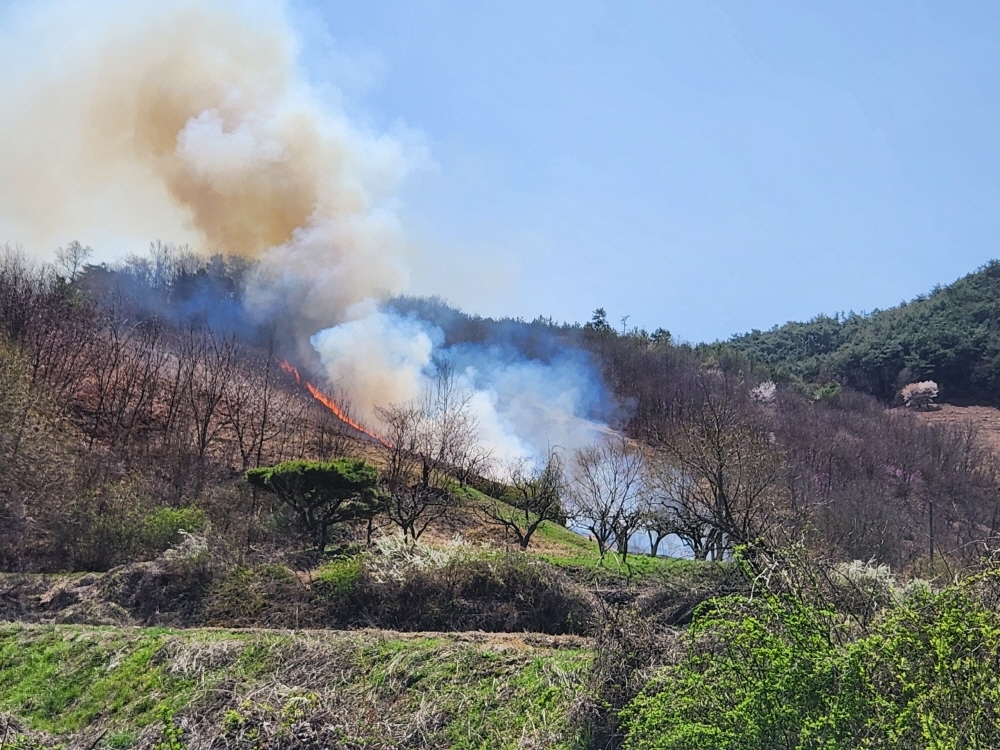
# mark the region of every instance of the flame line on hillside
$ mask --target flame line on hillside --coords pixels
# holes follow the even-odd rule
[[[279,364],[282,371],[294,377],[296,384],[301,385],[301,378],[297,369],[286,360],[282,360]]]
[[[286,373],[294,377],[296,384],[303,385],[314,398],[336,416],[341,421],[356,430],[379,442],[388,449],[393,447],[387,440],[365,428],[361,424],[350,418],[344,410],[332,399],[311,383],[302,379],[296,367],[290,364],[286,359],[279,363],[280,368]]]

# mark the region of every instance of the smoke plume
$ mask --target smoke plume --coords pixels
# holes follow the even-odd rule
[[[371,421],[376,405],[417,398],[442,361],[450,358],[472,396],[484,439],[504,455],[529,455],[549,444],[575,445],[600,426],[585,420],[607,396],[587,364],[570,359],[544,364],[473,347],[442,350],[442,330],[426,322],[383,309],[379,303],[407,289],[409,248],[394,209],[399,183],[425,156],[400,140],[356,127],[331,95],[320,95],[298,68],[299,43],[283,5],[275,0],[176,0],[158,3],[55,1],[16,4],[0,12],[0,175],[0,238],[50,248],[74,238],[117,247],[157,236],[190,243],[204,253],[239,254],[261,261],[246,297],[255,316],[290,316],[303,346],[313,346],[333,388],[346,390],[360,414]]]
[[[269,2],[211,2],[179,0],[165,3],[100,3],[62,2],[14,6],[7,21],[0,60],[4,105],[0,128],[0,213],[34,241],[60,241],[95,230],[90,219],[113,232],[164,229],[173,240],[180,231],[203,251],[250,256],[264,261],[257,303],[264,306],[297,301],[299,310],[321,326],[361,300],[406,289],[402,236],[390,202],[410,163],[400,141],[354,128],[342,111],[316,95],[296,67],[297,41],[280,4]]]
[[[594,441],[608,430],[598,419],[607,415],[609,399],[591,364],[580,351],[566,347],[545,361],[525,357],[516,347],[486,346],[463,344],[444,347],[445,331],[413,314],[403,315],[391,309],[363,306],[355,319],[321,331],[311,338],[332,386],[352,396],[362,418],[373,424],[375,417],[371,406],[385,403],[415,401],[432,388],[440,368],[446,365],[455,378],[458,392],[468,399],[469,407],[479,426],[480,441],[489,446],[496,458],[533,460],[551,447],[570,451]]]

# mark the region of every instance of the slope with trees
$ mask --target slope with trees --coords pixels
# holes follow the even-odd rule
[[[265,735],[290,748],[346,736],[332,722],[394,706],[411,747],[573,743],[578,747],[961,747],[994,740],[997,575],[991,561],[1000,540],[1000,493],[996,457],[970,424],[929,424],[919,410],[892,409],[858,388],[894,395],[901,361],[907,383],[940,379],[942,396],[954,393],[947,357],[978,357],[990,347],[992,266],[913,305],[863,318],[818,320],[773,337],[772,361],[732,345],[693,348],[675,343],[668,333],[614,327],[602,309],[585,326],[476,318],[424,299],[393,302],[441,325],[449,345],[478,342],[538,361],[566,355],[599,371],[608,390],[608,432],[592,445],[502,466],[480,444],[470,402],[447,373],[420,399],[383,408],[384,440],[376,442],[348,429],[279,367],[283,321],[251,325],[240,304],[247,264],[155,244],[148,255],[108,267],[86,266],[86,247],[65,248],[58,268],[34,265],[11,252],[0,259],[0,616],[24,621],[159,627],[150,631],[14,625],[0,634],[0,675],[17,688],[0,697],[0,707],[25,717],[5,724],[22,739],[98,746],[103,738],[74,734],[91,718],[115,733],[113,747],[147,747],[209,737],[238,744]],[[259,684],[226,704],[197,703],[192,690],[274,671],[311,689],[315,673],[280,671],[285,664],[315,667],[322,640],[256,633],[178,636],[162,626],[475,631],[445,638],[377,636],[343,666],[377,671],[349,682],[352,696]],[[911,308],[935,312],[921,319],[932,332],[942,319],[965,326],[972,308],[982,315],[978,353],[883,341],[907,329]],[[146,724],[87,714],[115,688],[145,689],[147,671],[167,712],[154,727],[147,702],[133,707]],[[506,664],[520,676],[503,688],[529,720],[513,721],[496,700],[452,690],[472,674],[495,686]],[[589,635],[573,658],[521,656],[542,636]],[[526,632],[485,656],[457,643],[500,643],[477,631]],[[656,557],[668,535],[683,544],[691,561]],[[76,683],[53,666],[63,656],[81,669]],[[804,387],[812,377],[842,379],[838,388]],[[918,408],[933,389],[908,390]],[[477,724],[486,715],[505,718],[503,727]],[[633,554],[646,537],[652,555]]]
[[[932,380],[939,384],[945,401],[1000,404],[1000,262],[992,261],[970,275],[899,306],[865,315],[819,316],[806,323],[788,323],[765,332],[756,331],[731,339],[728,345],[748,357],[771,366],[784,375],[819,383],[834,379],[890,403],[903,386],[916,381]]]

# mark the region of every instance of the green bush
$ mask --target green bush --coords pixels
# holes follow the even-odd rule
[[[204,512],[197,508],[188,507],[180,508],[167,508],[158,509],[146,518],[140,532],[141,543],[147,552],[154,555],[167,549],[179,543],[182,539],[184,533],[197,533],[203,531],[207,524],[207,518]]]
[[[203,531],[207,525],[207,517],[201,509],[190,507],[177,508],[163,507],[150,510],[149,498],[130,480],[105,485],[95,490],[83,492],[75,500],[70,511],[60,526],[60,534],[70,565],[74,570],[105,571],[113,567],[138,560],[151,559],[182,541],[185,532],[194,533]]]
[[[862,638],[848,639],[844,625],[835,613],[788,598],[768,596],[751,600],[735,597],[715,601],[702,608],[691,628],[689,649],[679,663],[665,668],[623,713],[627,749],[638,750],[801,750],[931,748],[935,750],[1000,747],[1000,615],[983,598],[997,589],[998,573],[992,573],[938,593],[918,590],[909,601],[885,613]]]
[[[354,593],[360,580],[364,566],[364,557],[358,554],[357,556],[333,560],[325,564],[317,571],[315,587],[323,592],[326,597],[331,598],[348,596]]]

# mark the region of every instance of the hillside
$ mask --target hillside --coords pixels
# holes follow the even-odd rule
[[[445,542],[457,533],[472,543],[512,544],[502,527],[512,507],[530,523],[539,473],[517,492],[494,475],[511,475],[510,456],[495,455],[496,421],[489,441],[480,441],[481,417],[455,380],[431,383],[422,402],[382,403],[383,440],[350,426],[350,393],[323,394],[322,368],[289,335],[291,322],[281,315],[261,324],[243,302],[248,263],[155,245],[149,257],[131,257],[114,266],[85,266],[72,280],[8,252],[0,259],[0,446],[0,565],[16,572],[97,572],[154,558],[180,541],[180,532],[205,533],[230,562],[316,567],[307,561],[312,528],[278,497],[246,482],[246,470],[289,461],[365,460],[374,467],[377,486],[389,503],[369,519],[376,537],[403,532],[411,542],[426,529]],[[437,300],[398,299],[388,305],[420,331],[439,331],[440,373],[454,372],[455,362],[489,368],[506,382],[508,413],[520,413],[536,449],[547,445],[546,429],[584,424],[583,439],[547,459],[562,490],[549,520],[574,524],[606,548],[640,547],[673,534],[694,558],[726,558],[739,544],[766,536],[773,547],[807,534],[811,544],[837,560],[873,559],[907,569],[924,564],[927,502],[955,508],[957,514],[934,530],[935,550],[968,561],[970,540],[985,542],[994,532],[995,477],[957,431],[895,412],[849,388],[800,388],[793,382],[762,392],[776,365],[757,365],[735,346],[696,349],[672,343],[668,332],[616,331],[600,309],[586,325],[557,325],[549,321],[495,320],[466,315]],[[849,349],[852,330],[925,307],[950,320],[975,307],[988,344],[996,267],[991,266],[920,302],[870,317],[804,325],[827,330],[830,345],[813,349],[829,359]],[[629,497],[627,510],[606,508],[600,484],[576,481],[586,469],[599,476],[606,462],[622,462],[656,477],[657,491],[639,502],[635,493],[603,493],[608,497]],[[337,548],[371,545],[363,524],[339,524]],[[920,466],[919,502],[914,502],[914,466]],[[735,475],[735,484],[712,467],[713,460]],[[477,391],[478,404],[492,402],[489,388]],[[861,369],[867,380],[878,380],[878,369]],[[469,487],[487,491],[469,504]],[[546,381],[548,401],[532,388]],[[498,501],[499,519],[483,512]],[[779,341],[782,328],[759,338]],[[527,549],[542,552],[538,534]]]
[[[971,406],[961,407],[943,403],[939,408],[918,411],[917,415],[921,420],[931,424],[969,432],[975,436],[982,446],[996,455],[1000,455],[1000,409],[986,406]]]
[[[773,367],[779,375],[817,383],[833,380],[874,395],[884,402],[891,402],[901,387],[910,382],[930,379],[939,383],[942,399],[954,403],[1000,404],[1000,262],[993,261],[948,286],[940,287],[905,304],[864,315],[819,316],[808,322],[790,322],[767,331],[757,331],[734,337],[727,344],[745,356]]]
[[[439,337],[439,376],[419,400],[384,403],[375,425],[352,420],[348,394],[334,393],[284,317],[256,324],[242,301],[246,263],[156,248],[162,269],[151,278],[148,258],[85,268],[72,279],[7,252],[0,264],[0,621],[0,747],[147,748],[572,748],[576,750],[813,747],[920,747],[924,726],[946,725],[949,742],[994,734],[950,698],[958,691],[997,692],[995,670],[948,673],[952,648],[992,652],[999,629],[990,561],[1000,523],[994,459],[996,411],[986,407],[915,412],[889,406],[851,387],[803,387],[807,373],[771,382],[776,364],[758,364],[737,348],[675,345],[666,331],[614,330],[601,309],[585,326],[475,317],[433,300],[396,299],[395,315]],[[586,443],[551,446],[529,462],[496,455],[448,363],[490,361],[498,373],[517,373],[507,399],[545,379],[586,408],[555,411],[534,392],[516,404],[543,427],[556,416],[591,427]],[[966,280],[982,306],[992,268]],[[837,337],[868,318],[832,322]],[[895,651],[879,662],[886,638]]]
[[[46,627],[0,623],[0,710],[18,718],[4,720],[0,744],[23,749],[61,741],[73,747],[148,748],[269,747],[404,748],[579,748],[580,723],[574,719],[590,659],[588,642],[580,638],[437,633],[403,634],[384,631],[333,632],[329,631],[117,630],[70,626]]]

